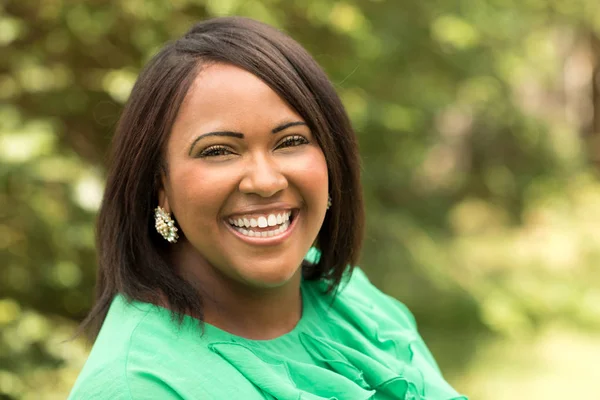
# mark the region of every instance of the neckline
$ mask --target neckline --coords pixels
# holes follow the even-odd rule
[[[289,331],[279,336],[269,339],[251,339],[231,333],[207,322],[203,322],[205,334],[212,340],[225,340],[239,342],[259,344],[276,343],[287,340],[289,338],[296,337],[300,332],[304,331],[305,327],[315,313],[313,301],[310,291],[312,289],[307,281],[303,280],[300,286],[300,289],[302,301],[302,313],[300,318],[294,327]]]
[[[203,330],[202,336],[211,342],[220,341],[229,341],[259,344],[276,343],[285,341],[289,338],[295,337],[301,332],[306,330],[306,326],[309,322],[317,313],[315,309],[316,305],[312,292],[314,289],[309,281],[302,280],[300,287],[302,302],[302,314],[296,325],[290,331],[272,339],[251,339],[228,332],[209,323],[202,321],[202,329],[198,325],[198,319],[186,314],[182,315],[182,323],[181,327],[187,330],[190,328],[194,331],[199,330]],[[171,310],[162,306],[134,299],[130,304],[122,293],[118,293],[116,297],[126,304],[135,305],[142,305],[151,307],[148,311],[156,315],[169,324],[177,324],[176,320],[171,318],[172,312]]]

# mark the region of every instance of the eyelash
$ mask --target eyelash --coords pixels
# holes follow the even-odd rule
[[[289,136],[284,139],[277,147],[278,148],[283,147],[293,147],[309,143],[307,139],[299,135],[292,135],[294,136]]]
[[[200,158],[211,157],[215,157],[227,155],[232,151],[225,146],[219,145],[214,145],[216,146],[211,146],[203,150],[199,155]],[[307,139],[299,135],[287,136],[276,148],[283,148],[299,146],[305,144],[309,143]]]
[[[217,146],[211,146],[203,150],[198,156],[202,158],[207,157],[213,157],[226,155],[231,152],[230,151],[227,147],[219,145],[215,145]]]

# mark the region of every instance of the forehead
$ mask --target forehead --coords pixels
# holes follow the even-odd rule
[[[183,102],[175,122],[174,130],[193,128],[197,130],[200,126],[204,129],[226,128],[247,129],[258,123],[275,124],[290,118],[301,119],[299,115],[275,92],[263,81],[251,73],[236,66],[220,63],[204,66],[194,80]]]
[[[209,63],[201,68],[192,85],[188,94],[188,98],[194,98],[196,94],[200,94],[209,92],[215,95],[225,92],[232,94],[231,92],[240,93],[251,91],[256,92],[264,92],[273,91],[264,82],[252,73],[233,65],[224,63]]]

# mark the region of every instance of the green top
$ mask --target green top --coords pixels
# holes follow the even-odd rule
[[[443,378],[434,360],[417,331],[413,316],[404,305],[377,290],[360,269],[356,270],[331,304],[331,297],[322,292],[322,282],[302,282],[303,313],[299,323],[291,332],[271,340],[252,340],[232,335],[206,323],[203,337],[196,320],[186,316],[180,329],[168,310],[151,304],[134,301],[130,303],[121,294],[115,297],[98,337],[68,399],[209,399],[256,400],[263,399],[300,400],[425,399],[429,400],[466,399],[458,394]]]

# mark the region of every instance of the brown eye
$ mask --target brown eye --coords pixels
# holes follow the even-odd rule
[[[299,135],[295,135],[287,137],[278,145],[277,149],[278,148],[281,148],[292,147],[301,145],[309,143],[307,139]]]
[[[211,157],[222,156],[226,155],[231,154],[230,150],[224,146],[212,146],[203,150],[199,155],[200,158]]]

